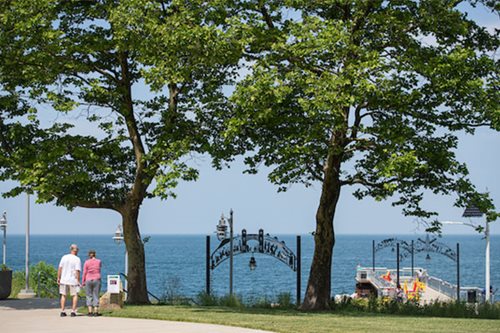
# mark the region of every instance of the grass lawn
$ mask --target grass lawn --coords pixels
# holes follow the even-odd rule
[[[122,309],[106,314],[108,316],[167,320],[206,323],[236,326],[287,333],[303,333],[307,332],[321,333],[344,332],[423,332],[427,333],[450,332],[456,333],[465,332],[500,332],[500,320],[466,319],[423,317],[411,317],[384,315],[358,314],[312,313],[304,313],[292,310],[258,309],[240,309],[220,307],[158,306],[127,306]]]

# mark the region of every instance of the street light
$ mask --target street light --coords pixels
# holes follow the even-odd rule
[[[0,229],[4,230],[3,231],[3,265],[6,265],[6,238],[7,220],[7,214],[5,210],[0,218]]]
[[[475,224],[470,222],[470,218],[475,217],[482,217],[484,214],[475,207],[471,206],[466,208],[462,216],[469,218],[469,222],[455,221],[444,221],[440,222],[441,224],[456,225],[463,225],[471,227],[475,229],[475,230],[482,229],[484,230],[486,244],[485,255],[485,296],[486,302],[490,302],[491,298],[490,289],[490,241],[489,222],[486,220],[484,229],[480,224]]]
[[[124,238],[121,225],[118,225],[113,237],[112,238],[117,245],[120,245],[123,240],[124,242]],[[124,281],[124,289],[127,290],[128,266],[128,252],[125,244],[125,273],[124,273],[126,277]]]
[[[20,291],[17,298],[24,299],[29,298],[33,298],[37,295],[29,287],[29,259],[30,253],[29,255],[30,245],[30,195],[31,194],[27,193],[27,215],[26,224],[25,247],[25,288]]]
[[[230,212],[230,216],[228,220],[229,228],[230,253],[229,258],[230,256],[229,279],[229,293],[232,297],[233,293],[233,211],[231,208]],[[216,227],[217,238],[221,241],[227,238],[227,230],[228,228],[224,214],[221,214],[221,217],[217,226]]]

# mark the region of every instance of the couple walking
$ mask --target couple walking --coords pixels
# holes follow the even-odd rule
[[[68,294],[72,297],[72,305],[71,316],[75,318],[78,299],[78,293],[81,285],[85,287],[86,295],[86,302],[88,309],[88,316],[99,316],[98,308],[99,304],[99,295],[101,283],[101,260],[97,259],[95,249],[88,252],[89,259],[85,261],[83,271],[82,282],[80,285],[81,265],[81,260],[77,255],[79,250],[76,244],[70,245],[70,253],[63,256],[59,264],[57,280],[59,287],[59,292],[61,296],[61,318],[66,316],[65,308],[66,298]]]

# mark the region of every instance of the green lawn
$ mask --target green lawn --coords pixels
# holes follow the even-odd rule
[[[287,333],[302,333],[307,332],[322,333],[345,332],[423,332],[427,333],[442,332],[464,333],[475,332],[500,332],[500,320],[465,319],[422,317],[410,317],[383,315],[355,314],[305,313],[291,310],[257,309],[239,309],[219,307],[151,306],[127,306],[123,309],[106,314],[107,316],[168,320],[218,324],[251,328]]]

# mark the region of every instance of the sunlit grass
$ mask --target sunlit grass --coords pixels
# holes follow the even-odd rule
[[[465,332],[500,332],[500,321],[496,320],[466,319],[380,315],[355,313],[351,314],[321,313],[307,313],[291,310],[245,308],[205,307],[173,306],[126,306],[126,308],[106,314],[110,316],[166,320],[216,324],[243,327],[266,330],[276,332],[290,333],[294,332],[298,333],[311,332],[319,333],[344,332],[432,332],[451,332],[456,333]]]

